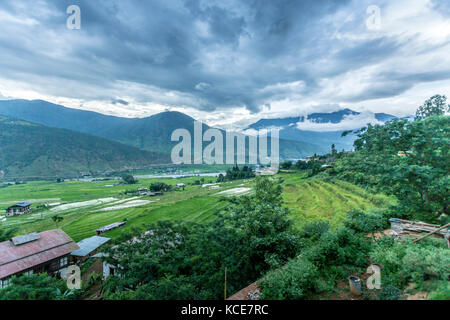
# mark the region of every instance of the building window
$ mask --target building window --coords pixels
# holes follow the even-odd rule
[[[60,268],[62,268],[66,266],[67,266],[68,262],[68,257],[64,257],[60,259]]]

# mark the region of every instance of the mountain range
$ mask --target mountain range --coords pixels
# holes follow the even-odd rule
[[[49,131],[60,136],[72,136],[72,141],[79,139],[77,145],[72,145],[74,152],[78,149],[87,151],[88,144],[85,139],[103,138],[105,142],[105,148],[110,149],[109,159],[114,165],[105,162],[105,172],[114,168],[123,167],[124,146],[134,147],[128,152],[138,155],[138,151],[149,151],[146,162],[135,159],[130,154],[130,162],[126,168],[138,168],[147,167],[156,163],[170,163],[170,152],[177,143],[170,140],[173,131],[180,128],[186,129],[193,135],[195,119],[180,112],[165,112],[144,118],[125,118],[106,115],[94,112],[69,108],[40,100],[0,100],[0,114],[11,119],[22,120],[27,126],[7,128],[19,135],[19,128],[26,129],[33,124],[39,125],[34,128],[33,139],[49,139]],[[280,157],[284,159],[289,158],[301,158],[311,154],[326,152],[327,148],[309,142],[280,139]],[[101,165],[90,165],[86,162],[80,161],[76,170],[74,165],[69,169],[67,165],[65,170],[55,170],[62,165],[54,163],[55,159],[50,158],[48,163],[43,166],[41,175],[46,175],[54,170],[55,174],[63,175],[65,171],[67,175],[73,176],[77,172],[92,171],[92,168],[100,169]],[[0,167],[9,176],[17,176],[21,171],[25,176],[23,169],[32,164],[25,161],[26,157],[21,157],[24,162],[3,162]],[[13,135],[6,135],[3,129],[0,133],[4,142],[3,146],[0,146],[0,152],[10,152],[16,147],[20,140],[12,141]],[[54,145],[39,149],[41,153],[49,154],[49,150],[66,149],[64,139],[52,139]],[[21,150],[34,154],[36,150],[32,146],[28,145]],[[34,169],[28,172],[34,176],[39,176],[38,169]],[[207,124],[202,124],[204,131],[210,128]],[[98,153],[98,148],[89,150],[93,153]],[[107,141],[116,143],[114,149]],[[79,133],[85,134],[82,139]],[[225,135],[226,131],[220,130]]]
[[[164,112],[144,118],[126,118],[107,115],[90,111],[69,108],[41,100],[0,100],[1,129],[0,134],[0,175],[20,177],[59,176],[76,176],[85,171],[98,172],[142,168],[155,164],[170,163],[170,152],[177,143],[170,140],[172,132],[177,129],[187,129],[193,135],[195,118],[179,112]],[[355,137],[350,135],[341,138],[341,124],[353,125],[352,121],[363,115],[348,108],[329,113],[315,113],[305,116],[269,119],[262,119],[242,131],[249,134],[251,130],[258,130],[276,128],[280,129],[280,158],[285,159],[299,159],[315,153],[319,154],[328,152],[332,143],[339,149],[351,149]],[[374,121],[384,122],[396,117],[382,113],[372,114]],[[319,130],[308,130],[301,127],[305,125],[318,126]],[[353,129],[365,126],[364,122],[355,121]],[[202,123],[203,131],[211,127]]]
[[[382,123],[396,118],[395,116],[384,113],[361,113],[348,109],[344,109],[330,113],[313,113],[306,116],[266,119],[262,119],[248,126],[244,132],[250,132],[254,130],[261,130],[275,128],[280,129],[280,138],[295,141],[312,143],[327,147],[329,148],[333,143],[337,149],[341,149],[348,150],[352,149],[353,143],[356,138],[354,134],[349,134],[342,138],[342,133],[347,130],[353,130],[358,129],[364,126],[369,122]]]
[[[170,159],[167,155],[143,150],[99,137],[64,129],[52,128],[21,120],[0,116],[0,179],[11,179],[30,178],[41,179],[59,177],[77,177],[84,172],[93,173],[119,171],[145,167],[151,164],[167,163]]]

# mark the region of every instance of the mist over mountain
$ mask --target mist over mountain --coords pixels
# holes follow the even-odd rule
[[[333,112],[327,113],[314,113],[304,116],[282,118],[266,119],[262,119],[247,127],[244,132],[250,133],[256,130],[266,130],[275,128],[280,130],[280,138],[304,142],[312,143],[324,146],[330,146],[335,143],[336,148],[348,150],[352,149],[355,135],[351,134],[344,137],[341,136],[343,131],[358,129],[370,123],[376,123],[380,124],[396,118],[395,116],[383,113],[358,112],[348,109],[344,109]]]

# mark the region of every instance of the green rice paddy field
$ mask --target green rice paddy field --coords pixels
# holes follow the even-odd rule
[[[140,179],[137,185],[122,185],[112,186],[118,181],[85,182],[77,181],[59,183],[44,181],[32,182],[0,188],[0,226],[6,228],[15,228],[19,234],[56,228],[56,224],[51,218],[56,215],[64,218],[58,225],[76,241],[94,235],[97,228],[126,219],[127,223],[125,227],[106,233],[110,237],[117,237],[123,231],[135,226],[142,226],[160,220],[179,220],[203,223],[214,220],[214,213],[224,208],[228,203],[219,200],[226,195],[220,193],[228,189],[228,196],[238,192],[252,192],[253,180],[243,180],[220,184],[218,190],[191,184],[200,177],[190,177],[188,178],[158,178]],[[284,200],[291,210],[294,223],[298,227],[309,221],[321,219],[330,221],[334,225],[338,225],[349,210],[356,208],[364,210],[384,206],[391,200],[381,195],[373,195],[354,185],[339,180],[327,181],[306,178],[301,174],[295,174],[282,174],[284,181]],[[162,181],[168,184],[186,183],[185,190],[172,191],[157,197],[141,197],[125,195],[125,191],[145,187],[156,181]],[[10,205],[24,200],[33,202],[33,213],[27,216],[4,218],[4,210]],[[61,205],[43,209],[36,209],[37,205],[63,203]],[[215,178],[205,177],[204,183],[214,182]]]

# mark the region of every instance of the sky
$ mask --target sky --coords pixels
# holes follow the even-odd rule
[[[384,1],[370,0],[310,1],[288,0],[148,0],[33,0],[0,1],[0,99],[41,99],[71,107],[125,117],[144,117],[167,110],[180,111],[212,125],[230,129],[243,128],[261,118],[273,118],[303,115],[314,112],[329,112],[347,108],[365,113],[383,112],[401,116],[413,114],[419,105],[434,94],[450,95],[450,0],[396,0]],[[81,29],[69,29],[66,21],[73,14],[65,12],[70,5],[79,5]]]

